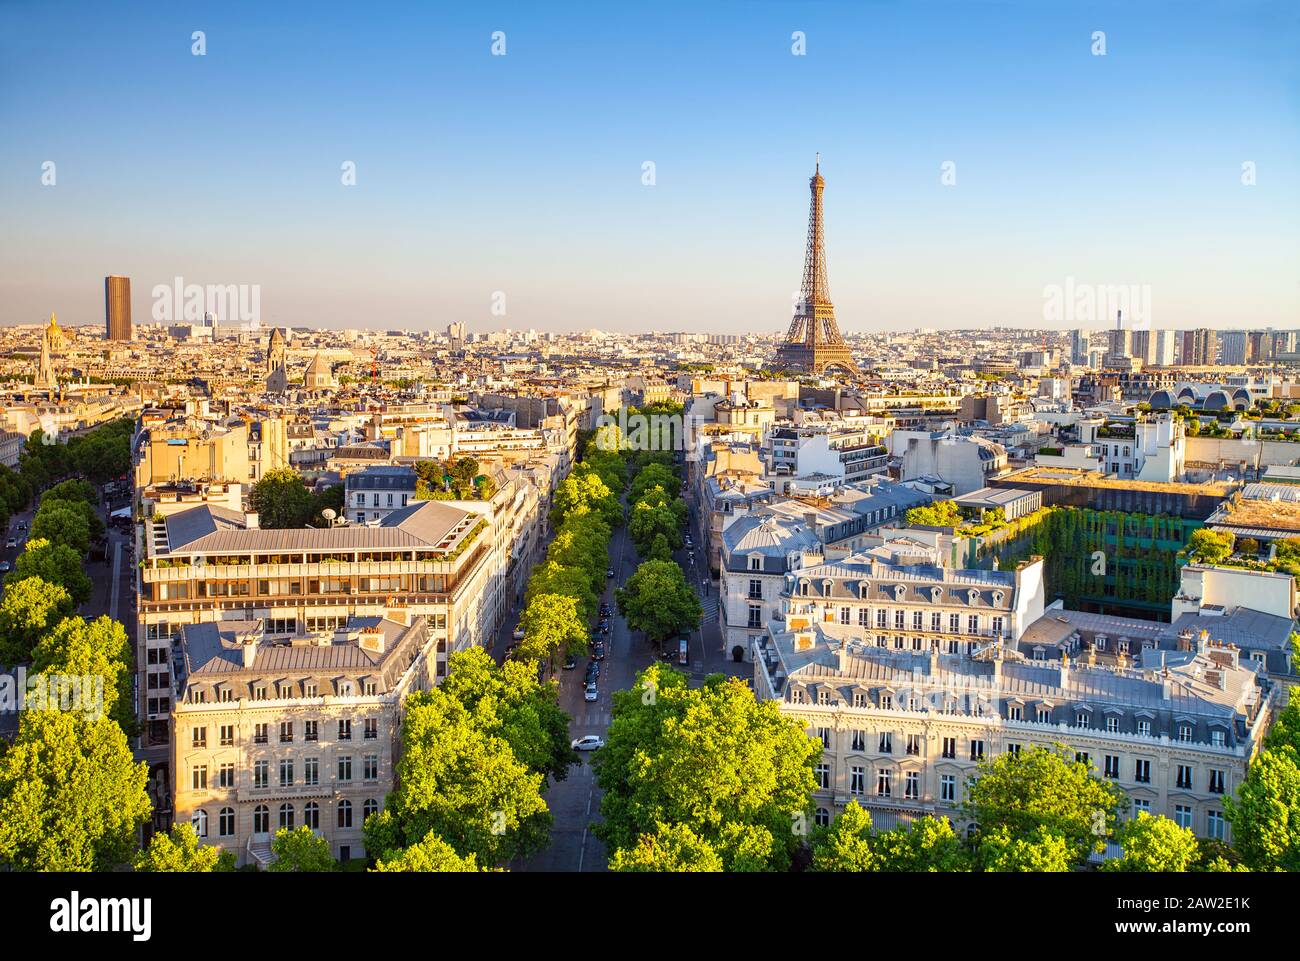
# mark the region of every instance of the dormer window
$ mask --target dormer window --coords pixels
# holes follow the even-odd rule
[[[761,556],[751,556],[749,559],[749,570],[754,571],[762,571],[762,560]]]
[[[809,583],[805,580],[801,580],[799,583],[799,592],[801,596],[808,596]]]
[[[967,591],[968,605],[974,605],[978,598],[978,591],[973,589]]]
[[[894,593],[895,600],[901,600],[906,592],[906,587],[900,584],[895,586]]]
[[[1105,651],[1107,648],[1107,636],[1103,634],[1097,634],[1094,639],[1094,646],[1097,651]]]
[[[994,591],[992,596],[994,604],[999,606],[1003,603],[1004,594],[1002,591]]]
[[[942,587],[931,587],[930,592],[932,599],[935,603],[941,602],[943,593]]]

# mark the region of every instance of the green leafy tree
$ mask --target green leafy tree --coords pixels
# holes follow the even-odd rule
[[[888,872],[940,872],[951,873],[971,870],[963,842],[954,834],[951,824],[945,819],[922,816],[909,825],[878,834],[873,843],[879,862],[878,870]]]
[[[98,504],[98,495],[95,487],[87,481],[79,479],[68,479],[46,490],[42,497],[42,504],[49,500],[80,500],[92,506]]]
[[[1117,833],[1117,839],[1123,851],[1123,857],[1109,859],[1103,863],[1102,870],[1116,872],[1187,872],[1198,859],[1200,851],[1196,836],[1192,831],[1163,816],[1154,817],[1143,811],[1123,825]]]
[[[406,700],[402,756],[397,765],[397,790],[390,795],[384,813],[389,817],[367,819],[366,849],[390,852],[421,840],[431,832],[446,840],[460,856],[476,855],[477,862],[493,866],[536,852],[548,842],[551,817],[541,794],[545,776],[530,770],[515,754],[505,737],[483,731],[475,712],[440,688],[412,695]]]
[[[1008,752],[980,763],[970,784],[965,805],[968,814],[986,834],[1005,826],[1013,837],[1028,837],[1039,826],[1068,840],[1077,862],[1082,862],[1091,851],[1098,850],[1117,825],[1119,813],[1125,799],[1119,788],[1096,777],[1086,763],[1068,759],[1063,746],[1052,749],[1037,746],[1018,752]]]
[[[539,683],[535,667],[527,662],[511,660],[498,667],[489,655],[479,647],[451,655],[448,676],[439,688],[445,696],[456,700],[471,714],[476,727],[484,734],[504,738],[517,759],[531,771],[556,780],[562,780],[578,757],[570,745],[569,718],[558,705],[558,688],[552,683]]]
[[[909,509],[905,515],[907,524],[913,526],[955,527],[961,525],[963,520],[956,504],[948,499]]]
[[[873,829],[870,814],[855,801],[850,801],[832,824],[817,836],[812,846],[811,870],[818,872],[868,872],[881,870],[879,859],[872,845]]]
[[[131,698],[132,666],[131,646],[122,624],[103,615],[92,622],[75,616],[62,619],[33,649],[32,669],[46,675],[59,675],[82,678],[89,677],[102,679],[102,711],[114,719],[127,731],[133,729],[134,719]]]
[[[135,870],[140,872],[181,873],[232,872],[235,868],[235,855],[216,846],[201,845],[193,825],[182,823],[173,826],[169,832],[155,834],[147,847],[137,853],[134,863]]]
[[[1077,859],[1077,848],[1062,835],[1040,824],[1023,837],[1013,836],[1006,826],[1000,826],[991,831],[982,833],[978,841],[977,860],[982,870],[989,872],[1014,873],[1059,873],[1073,870]]]
[[[1251,764],[1235,798],[1224,798],[1225,812],[1232,827],[1235,848],[1246,865],[1257,871],[1300,871],[1300,768],[1297,764],[1297,752],[1287,745],[1263,750]]]
[[[576,512],[589,511],[596,513],[612,528],[622,521],[622,508],[618,499],[595,471],[580,466],[556,486],[551,516],[552,524],[558,527],[567,517]]]
[[[1188,547],[1193,559],[1199,563],[1212,565],[1221,563],[1233,554],[1235,538],[1230,531],[1219,532],[1208,528],[1201,528],[1192,533],[1188,543]]]
[[[592,588],[590,577],[582,568],[568,567],[549,560],[535,567],[525,594],[525,602],[529,607],[536,597],[546,594],[565,595],[576,599],[583,620],[590,623],[595,616],[599,605],[598,595]]]
[[[479,868],[474,853],[461,857],[449,844],[431,832],[422,840],[404,849],[394,851],[392,856],[378,859],[373,872],[422,872],[455,873],[478,872],[486,869]]]
[[[32,650],[49,629],[73,612],[72,598],[64,587],[50,583],[38,577],[29,577],[7,585],[0,597],[0,665],[26,664],[31,660]]]
[[[86,519],[80,512],[69,507],[58,506],[53,508],[42,507],[34,517],[31,527],[31,537],[70,547],[79,555],[84,555],[89,551],[90,541],[90,527]],[[66,502],[51,502],[58,505]]]
[[[16,740],[0,757],[0,862],[22,871],[103,871],[128,862],[135,848],[135,829],[148,818],[151,806],[145,788],[149,768],[144,762],[136,763],[121,727],[107,716],[91,722],[76,714],[54,711],[26,711],[22,715]]]
[[[702,609],[699,599],[686,580],[682,567],[670,561],[649,560],[642,563],[624,586],[616,591],[618,607],[632,629],[644,632],[648,639],[657,643],[681,631],[699,627]]]
[[[88,600],[92,592],[92,583],[84,571],[82,558],[76,551],[64,544],[54,544],[44,539],[34,538],[28,542],[26,548],[16,559],[13,571],[5,576],[6,588],[26,578],[35,577],[64,588],[72,598],[73,604],[78,606]]]
[[[520,621],[525,636],[519,647],[520,655],[525,659],[552,662],[557,653],[576,656],[585,651],[589,638],[587,627],[579,612],[577,599],[571,596],[552,594],[541,594],[533,597],[525,609]]]
[[[249,496],[251,509],[258,513],[260,526],[266,528],[302,528],[311,520],[314,509],[312,494],[307,489],[300,474],[291,468],[281,468],[268,471],[252,487]]]
[[[803,836],[815,784],[812,767],[821,746],[806,735],[797,722],[782,715],[774,702],[758,702],[744,683],[715,674],[700,688],[690,689],[684,675],[658,664],[644,670],[632,690],[615,692],[613,718],[605,746],[592,760],[604,795],[601,802],[602,823],[595,827],[617,861],[631,857],[644,836],[656,834],[661,824],[685,826],[715,850],[728,870],[786,870]]]
[[[267,869],[273,872],[314,873],[338,871],[339,866],[332,856],[329,842],[322,837],[318,837],[310,828],[303,826],[291,831],[283,828],[277,831],[271,842],[272,853],[275,859]]]
[[[686,824],[670,824],[656,823],[654,832],[641,835],[633,846],[616,850],[608,863],[611,870],[621,872],[723,872],[723,860],[711,844],[699,836]]]

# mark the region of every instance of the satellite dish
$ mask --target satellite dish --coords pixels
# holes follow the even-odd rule
[[[332,523],[336,516],[336,512],[331,508],[325,508],[322,512],[322,517],[327,521]]]

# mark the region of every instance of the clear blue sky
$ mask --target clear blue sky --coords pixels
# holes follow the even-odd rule
[[[813,153],[823,154],[830,288],[844,330],[1041,325],[1046,284],[1149,284],[1155,327],[1300,325],[1300,5],[1293,2],[736,2],[599,4],[267,3],[55,3],[2,0],[0,10],[0,323],[31,323],[55,309],[66,323],[103,323],[103,275],[130,275],[137,320],[148,319],[154,283],[260,284],[263,323],[330,327],[497,328],[741,331],[784,330],[801,271]],[[192,31],[206,31],[207,56],[191,56]],[[340,185],[342,162],[356,162],[357,186]],[[41,186],[41,164],[57,163],[57,186]],[[1107,56],[1091,55],[1092,31],[1105,31]],[[494,30],[506,32],[506,57],[490,55]],[[493,291],[506,293],[506,317],[490,315]],[[943,162],[956,163],[956,187],[940,185]],[[791,55],[793,31],[806,33],[806,56]],[[1257,186],[1240,184],[1244,161],[1256,164]],[[657,185],[642,185],[642,162],[655,162]]]

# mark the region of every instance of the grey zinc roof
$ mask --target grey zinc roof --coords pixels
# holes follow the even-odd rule
[[[803,523],[765,513],[755,513],[740,518],[727,528],[721,535],[731,554],[745,554],[760,553],[770,556],[784,556],[790,551],[820,548],[820,542],[816,535]]]
[[[1242,648],[1286,650],[1289,645],[1290,635],[1294,629],[1294,622],[1290,619],[1238,606],[1222,615],[1208,615],[1186,612],[1170,625],[1162,625],[1167,634],[1176,637],[1181,630],[1192,630],[1194,637],[1202,630],[1208,631],[1210,638],[1221,642],[1232,643]]]
[[[378,526],[343,526],[320,529],[247,529],[220,522],[216,512],[233,513],[206,505],[172,515],[167,520],[169,550],[196,553],[287,552],[293,551],[438,547],[472,513],[435,501],[421,501],[389,513]]]

